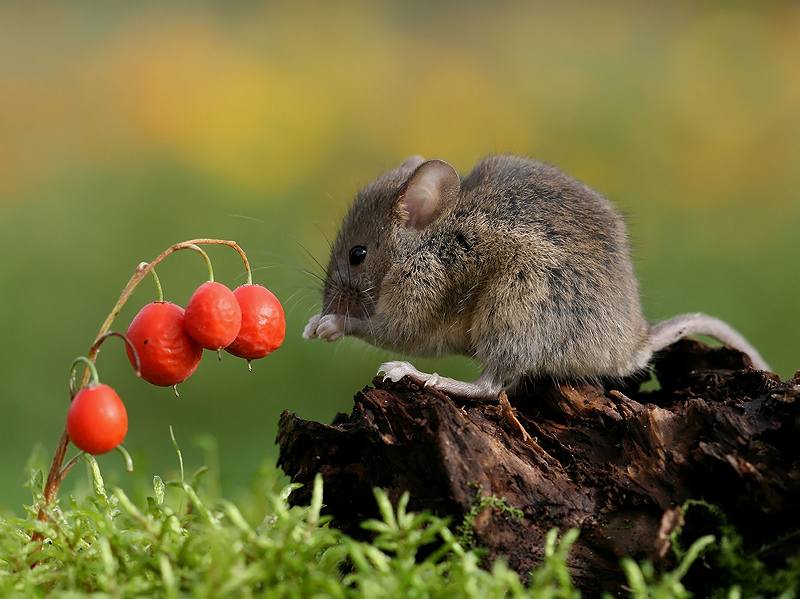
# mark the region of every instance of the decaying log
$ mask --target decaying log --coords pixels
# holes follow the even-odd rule
[[[309,483],[318,472],[324,476],[324,502],[336,526],[357,537],[367,534],[358,525],[365,519],[378,517],[372,487],[384,488],[394,501],[408,489],[412,508],[452,517],[457,524],[476,502],[476,494],[498,497],[524,514],[523,520],[487,506],[474,521],[475,544],[488,552],[487,563],[502,556],[522,576],[540,563],[546,534],[553,528],[580,528],[581,534],[569,558],[574,581],[590,595],[618,588],[623,580],[618,561],[623,556],[652,560],[660,570],[674,565],[670,534],[682,521],[681,506],[687,499],[703,499],[720,507],[753,547],[800,525],[800,376],[782,383],[776,375],[753,370],[744,355],[727,348],[712,348],[685,338],[662,353],[653,366],[661,388],[640,391],[638,383],[595,385],[534,381],[509,400],[476,404],[410,385],[376,380],[356,396],[351,415],[339,414],[331,425],[308,421],[284,411],[279,426],[280,465],[294,482]],[[309,502],[310,483],[292,495],[295,503]]]

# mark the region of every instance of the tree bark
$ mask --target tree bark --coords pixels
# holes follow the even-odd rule
[[[481,496],[495,496],[525,514],[521,520],[505,511],[485,507],[472,522],[475,544],[488,552],[486,564],[501,557],[523,577],[541,562],[545,536],[551,528],[578,528],[582,532],[570,555],[570,566],[575,584],[589,596],[619,589],[624,580],[618,563],[622,556],[651,560],[660,571],[674,565],[671,534],[679,526],[686,528],[681,507],[688,499],[701,499],[719,506],[753,548],[800,526],[800,376],[783,383],[775,374],[753,370],[744,354],[728,348],[712,348],[686,338],[661,353],[653,365],[660,388],[642,391],[638,381],[562,384],[542,380],[530,382],[511,399],[477,404],[408,384],[376,380],[357,395],[351,415],[339,414],[331,425],[308,421],[284,411],[279,426],[280,465],[293,481],[306,484],[292,495],[291,502],[308,503],[313,475],[324,475],[324,502],[336,526],[359,539],[367,536],[358,524],[378,515],[371,488],[382,487],[394,501],[408,489],[413,509],[430,511],[459,523]],[[778,553],[796,552],[796,546],[778,546]]]

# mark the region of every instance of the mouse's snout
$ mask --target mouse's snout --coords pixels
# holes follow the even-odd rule
[[[326,283],[323,298],[322,315],[333,314],[359,319],[369,318],[374,312],[375,302],[370,288],[366,286],[351,276],[331,276]]]

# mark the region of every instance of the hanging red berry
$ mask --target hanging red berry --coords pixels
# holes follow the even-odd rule
[[[247,284],[239,287],[233,291],[242,311],[242,323],[239,333],[234,341],[224,349],[231,354],[249,360],[261,358],[271,353],[281,345],[285,335],[285,318],[282,306],[277,298],[267,289],[261,285]]]
[[[144,306],[133,320],[128,328],[126,335],[135,348],[140,360],[140,370],[142,378],[156,386],[172,386],[184,381],[196,370],[202,355],[202,348],[189,336],[184,323],[184,309],[172,302],[154,302]],[[132,364],[134,364],[133,353],[128,348],[127,353]]]
[[[116,448],[124,440],[128,426],[128,419],[125,406],[115,391],[106,384],[89,384],[81,389],[72,400],[67,418],[67,429],[70,439],[79,449],[94,455],[106,453]]]
[[[193,294],[187,304],[185,312],[185,324],[187,332],[201,347],[215,351],[227,347],[237,338],[242,322],[242,312],[234,293],[225,285],[210,281],[201,285]]]

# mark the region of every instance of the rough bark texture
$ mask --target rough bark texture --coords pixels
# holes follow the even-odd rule
[[[357,537],[365,536],[359,522],[378,516],[371,488],[380,486],[394,499],[409,489],[412,509],[431,511],[459,522],[476,502],[476,494],[494,495],[525,514],[521,520],[487,507],[474,522],[476,544],[488,551],[488,562],[501,556],[522,576],[539,564],[548,530],[578,527],[582,533],[572,551],[570,565],[576,584],[590,596],[618,589],[623,580],[618,561],[623,556],[652,560],[660,570],[673,565],[670,534],[682,521],[681,505],[688,499],[702,499],[720,506],[753,547],[800,526],[800,378],[781,383],[777,375],[753,370],[743,355],[727,348],[710,348],[696,341],[683,340],[664,351],[654,365],[661,389],[641,392],[636,385],[570,385],[539,381],[530,384],[508,402],[475,404],[401,383],[383,383],[379,378],[357,395],[351,415],[340,414],[331,425],[303,420],[284,411],[279,426],[280,465],[294,482],[310,483],[317,471],[324,476],[326,509],[334,518],[334,525]],[[293,502],[309,501],[310,484],[294,493]],[[786,545],[777,552],[796,552],[797,547]]]

